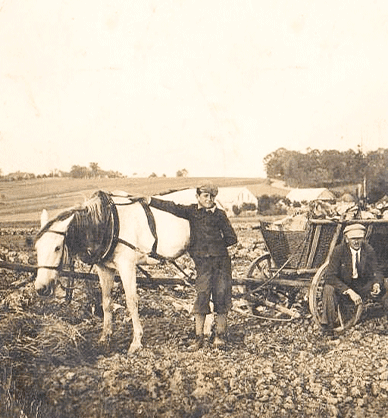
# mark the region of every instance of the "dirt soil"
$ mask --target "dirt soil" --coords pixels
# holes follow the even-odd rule
[[[144,328],[143,349],[134,355],[127,352],[131,339],[132,326],[126,314],[122,288],[118,283],[114,290],[115,325],[113,337],[108,347],[99,346],[98,340],[102,327],[98,301],[99,297],[98,283],[76,281],[71,302],[66,300],[66,292],[57,287],[56,298],[42,299],[36,297],[30,275],[2,269],[0,284],[0,417],[70,418],[163,417],[203,418],[230,417],[386,417],[388,408],[388,356],[387,317],[377,308],[369,311],[355,327],[344,333],[336,343],[322,338],[309,313],[306,292],[300,291],[294,307],[302,317],[294,319],[270,311],[251,300],[247,301],[238,293],[245,290],[234,286],[234,307],[229,316],[228,346],[225,350],[213,349],[210,337],[202,351],[190,352],[189,347],[193,340],[194,324],[190,310],[195,294],[191,286],[157,286],[139,289],[139,311]],[[265,250],[259,234],[248,225],[238,224],[239,245],[232,250],[234,278],[243,278],[251,261]],[[32,240],[34,230],[11,228],[3,232],[0,241],[0,258],[11,262],[35,264],[33,248],[27,248],[24,242]],[[150,272],[157,275],[181,276],[172,266],[162,266]],[[186,256],[177,261],[189,272],[193,267]],[[87,269],[78,264],[77,269]],[[265,319],[269,314],[273,320]]]

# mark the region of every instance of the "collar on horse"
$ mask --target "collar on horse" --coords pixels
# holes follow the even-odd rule
[[[120,238],[119,237],[119,219],[116,205],[112,198],[112,194],[101,191],[94,193],[100,200],[103,210],[106,214],[103,227],[102,239],[99,242],[98,246],[89,249],[84,253],[80,255],[81,260],[86,263],[91,265],[106,261],[111,257],[118,243],[124,244],[135,251],[142,251],[132,244]],[[162,259],[157,253],[158,236],[157,237],[155,220],[150,208],[142,198],[131,198],[127,204],[132,204],[138,202],[141,204],[145,212],[150,230],[154,238],[154,243],[148,256],[158,259]]]

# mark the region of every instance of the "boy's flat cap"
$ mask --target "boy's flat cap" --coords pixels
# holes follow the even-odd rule
[[[197,192],[198,194],[203,193],[208,193],[214,196],[216,196],[218,193],[218,187],[214,185],[214,184],[210,182],[207,182],[202,184],[197,188]]]

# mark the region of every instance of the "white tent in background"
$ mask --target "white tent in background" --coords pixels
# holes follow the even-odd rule
[[[217,199],[228,213],[229,214],[233,213],[233,206],[240,208],[245,204],[254,205],[254,208],[257,209],[258,203],[257,197],[246,187],[221,187],[219,191]]]
[[[349,202],[347,203],[355,202],[356,200],[350,193],[346,193],[342,195],[339,200],[342,202]]]
[[[331,201],[336,200],[335,195],[326,188],[305,188],[303,189],[294,189],[289,192],[286,197],[292,202],[301,202],[305,201],[308,202],[316,200]]]

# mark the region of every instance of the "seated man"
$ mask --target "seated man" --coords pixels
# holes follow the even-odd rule
[[[328,267],[326,273],[323,294],[323,309],[321,322],[324,333],[333,337],[333,329],[338,320],[337,309],[339,304],[346,303],[346,299],[350,299],[357,305],[370,298],[380,300],[386,309],[388,306],[388,302],[387,298],[388,294],[385,290],[383,278],[379,269],[376,255],[374,250],[369,244],[364,241],[365,233],[365,227],[360,224],[353,224],[345,227],[344,232],[344,242],[336,246],[329,261]]]

